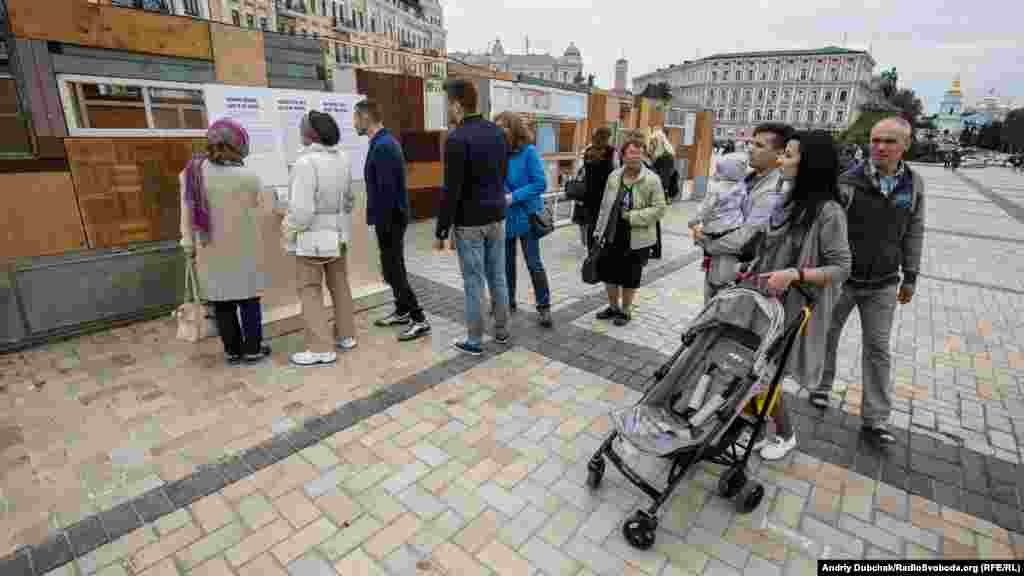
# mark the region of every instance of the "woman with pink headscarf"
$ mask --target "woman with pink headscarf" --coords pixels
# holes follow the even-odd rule
[[[190,258],[194,259],[204,298],[213,305],[218,329],[229,364],[256,362],[270,355],[270,349],[263,344],[260,296],[268,284],[262,252],[260,193],[262,186],[259,176],[242,162],[249,152],[249,139],[244,127],[229,119],[220,119],[209,127],[207,134],[207,152],[192,158],[179,177],[182,194],[181,225],[181,244]]]

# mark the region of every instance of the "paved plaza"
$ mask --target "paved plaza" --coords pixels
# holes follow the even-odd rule
[[[522,263],[510,345],[486,344],[483,358],[459,357],[448,344],[463,331],[461,285],[455,257],[430,253],[431,222],[414,225],[408,241],[409,269],[435,330],[430,338],[401,345],[371,322],[389,311],[379,308],[357,316],[359,346],[333,366],[302,370],[289,366],[287,356],[301,345],[300,335],[284,325],[271,329],[272,359],[258,366],[226,367],[217,340],[194,345],[176,341],[170,319],[143,323],[0,357],[0,575],[229,575],[411,575],[638,576],[815,574],[817,558],[1024,558],[1024,267],[1016,253],[1024,244],[1024,177],[999,168],[954,172],[920,166],[928,186],[926,251],[915,301],[899,309],[893,338],[896,444],[882,453],[860,439],[860,330],[854,314],[845,331],[832,407],[824,412],[812,408],[798,382],[785,383],[798,434],[798,448],[781,463],[751,462],[768,495],[757,512],[743,516],[714,493],[719,467],[698,465],[663,510],[653,550],[633,550],[622,537],[621,524],[646,499],[610,466],[601,489],[586,489],[586,463],[609,430],[608,411],[636,401],[703,302],[699,255],[684,233],[692,203],[676,203],[664,223],[665,255],[646,270],[633,322],[620,328],[594,318],[604,304],[603,289],[578,280],[583,253],[576,227],[561,228],[542,243],[553,294],[555,329],[534,325],[529,277]],[[664,480],[667,471],[660,462],[637,462]]]

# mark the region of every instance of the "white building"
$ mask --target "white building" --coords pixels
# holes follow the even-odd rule
[[[859,104],[867,97],[866,83],[870,80],[875,63],[869,52],[833,47],[812,50],[770,51],[714,55],[659,70],[633,78],[633,93],[640,93],[650,84],[666,82],[671,86],[676,97],[715,112],[715,137],[720,139],[749,138],[755,125],[769,121],[784,122],[801,129],[811,128],[841,131],[855,121]]]
[[[450,56],[457,61],[467,64],[489,68],[496,71],[522,75],[566,84],[583,82],[583,68],[581,54],[578,48],[571,42],[561,57],[555,57],[549,54],[506,54],[500,39],[497,39],[488,51],[480,54],[451,52]]]

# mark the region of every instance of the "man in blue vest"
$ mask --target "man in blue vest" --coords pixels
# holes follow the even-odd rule
[[[354,123],[358,134],[370,136],[370,141],[364,171],[367,193],[367,224],[375,227],[384,279],[392,288],[395,301],[395,312],[374,322],[377,327],[404,326],[398,336],[398,341],[410,341],[430,333],[431,328],[408,280],[404,255],[404,237],[409,221],[410,209],[406,181],[406,164],[401,147],[390,131],[383,127],[379,105],[371,100],[363,100],[355,105]]]
[[[843,327],[854,307],[858,308],[862,327],[863,432],[883,444],[896,441],[887,427],[891,411],[891,363],[890,340],[896,306],[911,303],[920,266],[924,238],[925,194],[923,179],[902,160],[911,142],[911,125],[903,118],[893,117],[878,122],[871,131],[870,159],[841,176],[839,182],[841,196],[847,205],[849,242],[853,256],[852,271],[834,308],[827,343],[826,362],[820,387],[811,394],[811,402],[820,407],[827,407],[836,372],[836,353]]]

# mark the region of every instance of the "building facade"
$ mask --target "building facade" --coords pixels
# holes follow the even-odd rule
[[[384,72],[400,73],[424,77],[433,85],[439,86],[446,74],[446,33],[442,6],[438,0],[107,0],[110,4],[199,18],[241,27],[328,40],[329,53],[324,56],[335,63]]]
[[[520,75],[566,84],[577,84],[583,82],[583,66],[580,50],[571,42],[561,57],[555,57],[549,54],[506,54],[500,39],[497,39],[487,52],[481,54],[469,53],[450,53],[452,58],[464,64],[483,67],[499,72],[505,72],[515,75]]]
[[[936,119],[937,128],[943,133],[948,133],[951,135],[957,135],[962,131],[963,97],[961,89],[959,77],[953,79],[952,86],[945,93],[940,105],[940,109]]]
[[[876,63],[868,52],[834,47],[813,50],[771,51],[714,55],[652,72],[633,78],[633,92],[640,93],[650,84],[666,82],[672,87],[675,96],[693,105],[714,111],[716,139],[749,138],[756,124],[768,121],[785,122],[801,129],[823,129],[838,132],[852,124],[856,119],[859,104],[868,96],[867,84]]]

